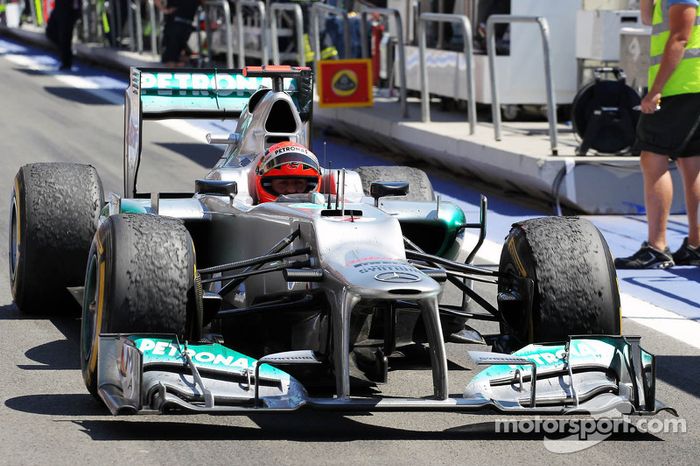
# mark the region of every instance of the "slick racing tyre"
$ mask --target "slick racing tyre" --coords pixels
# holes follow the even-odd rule
[[[95,396],[97,391],[97,370],[99,333],[165,333],[176,334],[181,340],[196,341],[201,337],[201,294],[197,285],[194,248],[190,234],[180,220],[144,214],[123,214],[109,217],[100,227],[91,246],[85,278],[85,286],[81,330],[81,368],[86,387]]]
[[[66,288],[81,286],[85,275],[85,267],[92,239],[95,233],[103,200],[102,184],[96,170],[93,166],[67,163],[36,163],[22,166],[15,177],[10,206],[9,257],[9,272],[12,295],[21,312],[54,314],[58,312],[78,311],[79,305]]]
[[[401,166],[364,166],[359,167],[355,170],[360,176],[364,193],[369,197],[371,183],[382,181],[404,181],[409,183],[409,191],[407,195],[391,197],[391,199],[397,199],[415,201],[434,201],[435,198],[431,182],[425,172],[416,168]]]
[[[499,308],[503,314],[513,336],[523,345],[534,342],[558,342],[567,340],[569,335],[593,334],[620,335],[621,328],[620,300],[614,263],[606,241],[596,227],[588,221],[577,217],[544,217],[525,221],[514,224],[503,246],[499,267]],[[527,298],[529,292],[521,287],[512,293],[515,282],[506,276],[525,277],[531,279],[534,285],[532,292],[532,308],[528,313]],[[505,295],[522,297],[521,302],[501,298]]]

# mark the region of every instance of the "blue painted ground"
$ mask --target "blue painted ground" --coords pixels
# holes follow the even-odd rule
[[[676,267],[670,270],[618,271],[621,291],[693,320],[700,320],[700,267]],[[614,256],[624,256],[632,254],[646,237],[646,220],[644,216],[589,216],[590,220],[594,222],[603,233]],[[486,193],[489,198],[489,229],[487,238],[499,244],[503,241],[512,223],[522,219],[551,214],[551,209],[533,207],[495,191]],[[454,198],[473,220],[477,220],[480,191],[471,188],[468,181],[462,182],[436,169],[428,171],[436,192]],[[327,157],[335,167],[353,168],[363,165],[378,165],[395,163],[363,148],[331,138],[327,140]],[[91,82],[97,88],[105,92],[121,94],[126,86],[126,76],[78,63],[72,73]],[[4,54],[22,54],[41,67],[57,67],[58,62],[46,52],[0,38],[0,47]],[[669,244],[673,250],[680,245],[687,231],[687,219],[683,216],[674,216],[669,225]],[[227,123],[192,121],[217,135],[231,128]],[[323,136],[317,136],[313,145],[322,160]]]

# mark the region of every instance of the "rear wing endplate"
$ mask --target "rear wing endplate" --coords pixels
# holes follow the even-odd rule
[[[172,69],[131,67],[129,85],[125,94],[124,149],[124,197],[131,198],[136,197],[136,182],[142,147],[142,126],[144,120],[177,119],[231,119],[239,117],[247,105],[250,97],[260,88],[276,88],[291,94],[301,115],[310,115],[313,104],[312,93],[313,86],[311,69],[306,67],[270,66],[266,67],[249,67],[242,69]]]

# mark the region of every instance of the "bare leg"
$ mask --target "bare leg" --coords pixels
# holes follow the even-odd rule
[[[673,194],[672,178],[668,169],[668,157],[644,150],[641,154],[640,160],[644,181],[644,196],[648,225],[648,241],[651,246],[662,251],[667,247],[666,230]]]
[[[700,156],[678,159],[677,162],[681,173],[684,186],[686,209],[688,217],[689,226],[688,243],[693,248],[700,246],[700,228],[698,216],[698,208],[700,204]]]

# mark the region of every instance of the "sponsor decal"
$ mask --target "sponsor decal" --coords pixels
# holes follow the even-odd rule
[[[141,76],[141,90],[157,90],[159,95],[173,95],[173,91],[178,91],[178,95],[208,96],[210,91],[217,91],[218,96],[227,96],[236,93],[240,95],[247,95],[262,87],[272,87],[272,82],[270,78],[254,77],[246,77],[241,74],[225,73],[208,74],[204,73],[172,73],[168,72],[150,73],[143,72]],[[293,90],[293,78],[285,78],[284,83],[285,90]]]
[[[373,106],[372,66],[371,59],[352,59],[350,60],[332,60],[320,61],[318,67],[319,84],[317,87],[319,95],[319,107],[364,107]]]
[[[386,259],[382,260],[375,260],[351,264],[356,268],[358,272],[363,274],[368,273],[375,272],[379,273],[383,272],[387,272],[415,274],[418,272],[416,268],[408,264],[397,260]]]
[[[570,361],[572,365],[590,364],[610,367],[616,354],[619,350],[613,342],[609,343],[603,340],[585,339],[576,339],[571,341],[570,350]],[[546,370],[550,369],[557,370],[565,368],[564,358],[565,354],[565,345],[543,345],[531,344],[513,353],[513,356],[518,356],[534,362],[538,369]],[[498,378],[512,375],[517,368],[529,370],[529,366],[511,365],[494,365],[483,370],[472,379],[472,383],[483,379]],[[652,355],[642,351],[642,363],[646,365],[651,364]]]
[[[275,156],[283,154],[287,152],[298,152],[308,156],[310,154],[308,150],[304,147],[300,145],[296,144],[291,144],[287,143],[282,147],[278,148],[273,151],[273,155]],[[273,148],[274,150],[274,145]]]
[[[419,276],[413,273],[405,272],[384,272],[377,274],[374,278],[378,281],[392,283],[410,283],[420,281],[421,279]]]
[[[358,89],[358,83],[359,79],[356,73],[350,69],[343,69],[335,73],[331,80],[332,90],[336,95],[346,97],[353,95]]]
[[[185,362],[184,352],[186,351],[193,363],[200,367],[229,371],[244,372],[251,370],[255,367],[256,360],[219,344],[189,345],[186,350],[184,346],[172,340],[152,338],[136,338],[134,342],[139,351],[143,354],[143,362],[144,366],[150,363],[168,363],[181,364]],[[289,375],[278,369],[266,364],[261,367],[261,374],[267,377],[279,379],[289,379]]]

